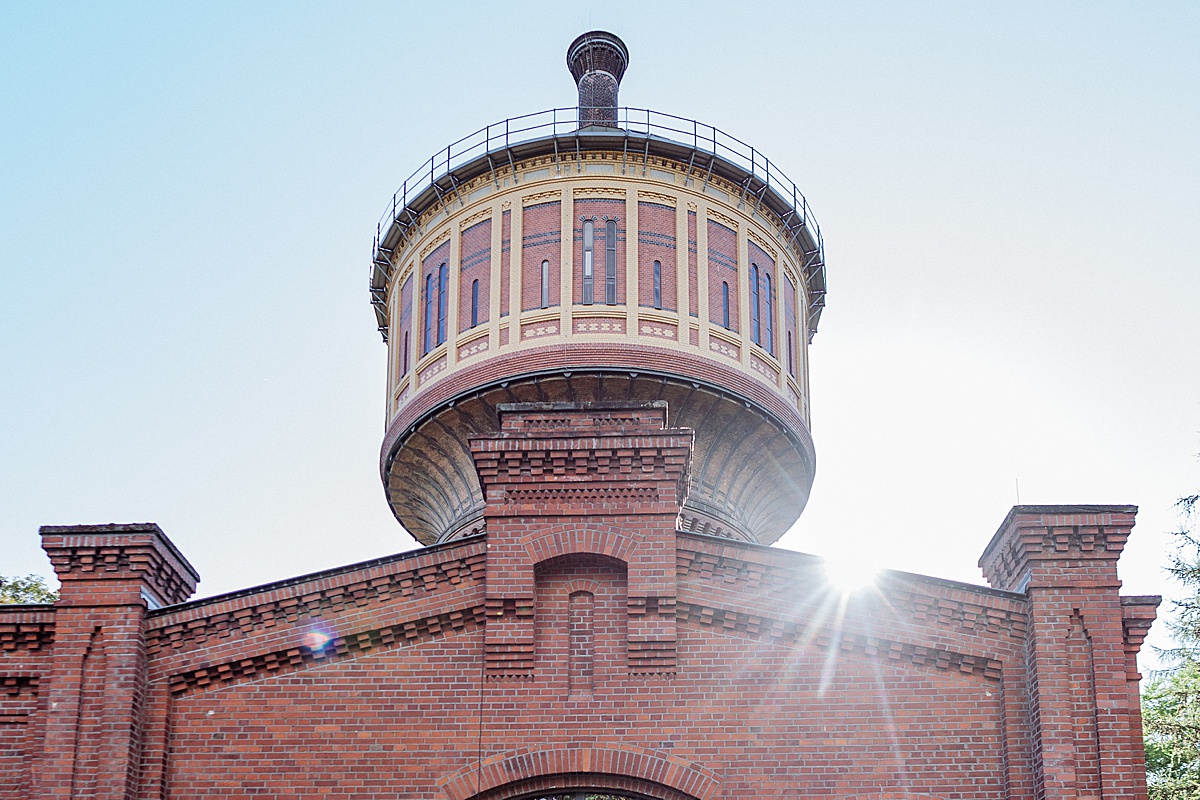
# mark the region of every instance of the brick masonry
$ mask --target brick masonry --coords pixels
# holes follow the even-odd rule
[[[501,405],[499,429],[469,442],[486,498],[487,535],[188,603],[196,574],[155,525],[43,528],[43,543],[63,583],[62,599],[52,607],[0,607],[0,798],[170,798],[236,796],[379,798],[505,798],[586,788],[658,798],[1145,798],[1135,658],[1158,598],[1120,597],[1115,565],[1135,520],[1131,506],[1015,507],[980,559],[991,588],[902,573],[885,573],[874,592],[843,596],[825,585],[817,558],[749,543],[679,532],[680,508],[691,470],[692,431],[668,427],[665,403]]]

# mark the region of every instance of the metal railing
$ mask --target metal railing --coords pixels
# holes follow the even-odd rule
[[[382,237],[408,205],[444,175],[482,156],[500,154],[515,145],[548,137],[574,134],[578,128],[579,107],[563,107],[510,118],[484,127],[452,143],[432,156],[402,183],[378,221],[373,254],[377,252]],[[756,148],[713,126],[691,119],[643,108],[621,107],[616,109],[617,126],[629,134],[659,137],[704,153],[709,153],[732,163],[760,181],[786,202],[790,203],[799,223],[810,231],[819,253],[823,253],[823,243],[819,228],[804,196],[792,180]]]

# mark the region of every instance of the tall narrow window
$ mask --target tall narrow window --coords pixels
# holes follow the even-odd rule
[[[763,271],[764,284],[765,340],[765,347],[768,352],[774,356],[773,343],[773,314],[772,283],[770,273]]]
[[[722,282],[722,325],[727,329],[731,328],[730,327],[729,282]]]
[[[477,326],[479,321],[479,280],[475,279],[472,283],[471,296],[471,327]]]
[[[653,287],[654,309],[662,309],[662,277],[661,272],[662,268],[659,260],[653,261]]]
[[[606,303],[614,306],[617,302],[617,268],[616,249],[617,227],[615,220],[609,220],[606,224],[605,276]]]
[[[593,295],[594,273],[594,223],[591,219],[583,221],[583,269],[582,300],[583,304],[591,304],[595,301]]]
[[[541,264],[541,291],[540,302],[541,308],[548,308],[550,304],[549,295],[549,260],[543,260]]]
[[[795,368],[793,344],[793,335],[791,331],[787,331],[787,364],[789,373],[794,377],[796,373]]]
[[[756,264],[752,263],[749,272],[749,280],[750,302],[749,306],[750,318],[750,329],[751,341],[761,345],[759,303],[760,298],[759,283],[759,270]]]
[[[422,354],[428,353],[432,349],[433,345],[432,339],[434,310],[433,279],[433,273],[428,273],[425,278],[424,295],[423,342]]]
[[[437,329],[437,337],[436,342],[439,346],[446,340],[446,325],[448,290],[448,266],[444,262],[439,268],[438,284]]]
[[[402,365],[401,374],[402,376],[407,374],[409,368],[410,352],[410,335],[408,331],[405,331],[402,355]]]

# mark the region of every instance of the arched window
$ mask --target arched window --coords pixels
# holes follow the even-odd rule
[[[472,283],[471,294],[471,327],[477,326],[479,321],[479,280],[475,279]]]
[[[582,288],[582,303],[591,305],[594,301],[594,221],[589,219],[583,222],[583,265]]]
[[[614,306],[617,302],[617,267],[616,250],[617,228],[615,220],[609,220],[606,224],[605,278],[606,303]]]
[[[722,282],[722,325],[727,329],[731,328],[730,327],[729,282]]]
[[[541,264],[541,300],[540,307],[544,309],[549,307],[550,303],[549,298],[549,260],[543,260]]]
[[[437,331],[437,345],[442,344],[446,338],[446,325],[448,290],[448,265],[444,262],[439,268],[438,282]]]
[[[774,356],[773,345],[773,313],[772,284],[770,273],[763,271],[765,300],[764,304],[765,318],[765,347],[768,352]]]
[[[750,302],[749,306],[750,318],[750,333],[752,342],[761,344],[759,305],[760,296],[759,287],[759,270],[756,264],[752,263],[749,272],[749,280]]]
[[[658,259],[653,262],[653,304],[655,309],[662,309],[662,285],[661,264]]]
[[[428,353],[433,347],[432,333],[433,335],[434,313],[433,276],[432,272],[425,277],[424,296],[423,341],[422,354]]]

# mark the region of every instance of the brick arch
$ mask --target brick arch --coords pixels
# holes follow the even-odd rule
[[[499,800],[526,795],[532,792],[590,788],[632,793],[659,800],[715,800],[719,795],[720,785],[716,773],[677,757],[661,755],[648,750],[626,746],[619,748],[601,748],[579,747],[516,751],[491,757],[478,764],[468,765],[438,783],[448,800]]]
[[[559,557],[578,554],[602,555],[628,564],[639,540],[621,527],[609,524],[589,524],[571,523],[550,526],[540,529],[527,540],[525,545],[532,562],[536,565]]]

